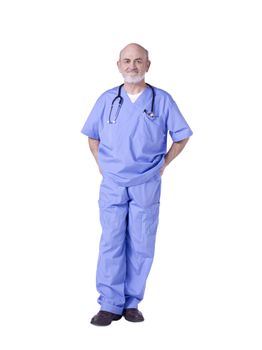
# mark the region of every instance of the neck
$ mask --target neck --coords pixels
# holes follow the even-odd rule
[[[145,89],[146,85],[145,81],[143,79],[141,82],[137,83],[129,83],[125,82],[124,85],[125,91],[130,94],[137,94],[143,90]]]

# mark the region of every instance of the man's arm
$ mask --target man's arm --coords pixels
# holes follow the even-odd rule
[[[171,161],[179,155],[185,146],[189,139],[190,138],[187,138],[177,142],[174,142],[165,156],[165,162],[160,171],[161,177],[167,165],[169,165]]]
[[[102,174],[102,173],[99,166],[98,159],[98,150],[100,141],[99,140],[88,137],[88,139],[89,147],[95,159],[99,169],[100,173]]]

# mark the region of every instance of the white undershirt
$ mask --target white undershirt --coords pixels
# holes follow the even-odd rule
[[[143,92],[145,90],[143,90],[137,94],[129,94],[128,92],[128,95],[132,103],[134,103],[137,99]]]

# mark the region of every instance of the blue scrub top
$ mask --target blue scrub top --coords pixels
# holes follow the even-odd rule
[[[98,162],[103,175],[109,177],[116,183],[121,186],[131,186],[141,184],[147,181],[154,176],[160,174],[160,169],[164,163],[164,159],[167,149],[167,136],[168,132],[175,143],[191,136],[192,131],[181,113],[172,97],[165,91],[154,87],[155,93],[154,118],[149,118],[143,110],[151,111],[152,95],[151,89],[148,86],[133,104],[122,86],[121,95],[123,98],[123,103],[116,121],[116,123],[108,123],[111,105],[113,100],[118,95],[118,87],[114,87],[101,95],[96,102],[81,131],[84,134],[92,138],[99,140]],[[115,119],[119,98],[114,104],[111,116],[111,121]]]

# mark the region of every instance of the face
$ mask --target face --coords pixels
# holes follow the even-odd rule
[[[145,73],[149,70],[150,62],[147,57],[146,53],[143,49],[138,46],[134,45],[129,45],[121,51],[121,55],[118,62],[117,61],[118,68],[123,77],[125,82],[130,83],[137,83],[144,80]]]

